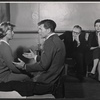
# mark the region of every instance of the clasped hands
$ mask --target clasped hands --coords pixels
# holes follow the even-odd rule
[[[18,60],[20,62],[12,62],[17,68],[21,69],[25,69],[26,66],[24,61],[22,61],[19,57]],[[34,59],[35,60],[37,55],[35,54],[34,53],[30,48],[30,53],[26,53],[22,54],[23,56],[29,59]]]

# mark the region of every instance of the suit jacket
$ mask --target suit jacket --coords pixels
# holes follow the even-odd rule
[[[40,61],[34,64],[27,64],[26,67],[26,71],[29,72],[38,72],[38,71],[42,72],[39,77],[38,76],[37,82],[46,83],[54,83],[59,77],[60,72],[62,71],[65,60],[65,56],[66,54],[65,52],[65,48],[64,44],[58,36],[59,35],[54,34],[56,35],[53,35],[50,37],[44,42],[43,51],[42,50]]]
[[[89,52],[87,54],[87,63],[90,64],[91,64],[91,63],[93,60],[93,51],[96,49],[90,50],[91,47],[97,47],[98,45],[98,41],[97,36],[95,31],[93,32],[91,32],[88,39],[88,46]],[[94,53],[97,55],[99,54]]]
[[[93,33],[90,33],[88,40],[88,46],[89,48],[98,46],[98,41],[97,37],[96,32],[91,32]]]
[[[79,34],[79,38],[80,44],[77,48],[77,43],[74,41],[73,40],[72,32],[70,31],[65,31],[67,32],[63,32],[65,33],[59,36],[62,41],[63,39],[66,49],[66,57],[72,57],[73,52],[77,52],[76,51],[84,53],[82,52],[85,52],[87,49],[87,41],[85,39],[85,32],[82,32],[80,36]]]

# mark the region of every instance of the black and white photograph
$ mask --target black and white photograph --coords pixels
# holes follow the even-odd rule
[[[22,99],[45,100],[100,100],[100,1],[91,2],[87,1],[78,2],[70,1],[63,2],[59,1],[36,1],[28,2],[30,1],[18,2],[19,1],[14,2],[0,2],[0,99]]]

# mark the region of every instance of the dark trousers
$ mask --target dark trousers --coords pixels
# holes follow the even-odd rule
[[[31,96],[35,94],[43,94],[48,93],[53,89],[53,85],[47,84],[37,83],[29,81],[24,82],[16,81],[11,81],[9,82],[4,83],[6,82],[4,82],[0,83],[0,91],[11,91],[15,90],[16,91],[22,96]]]
[[[58,84],[58,87],[57,84],[49,84],[39,83],[28,81],[24,82],[18,81],[11,81],[9,82],[4,83],[6,82],[4,82],[0,83],[0,91],[16,91],[22,96],[31,96],[36,95],[49,94],[49,93],[54,95],[56,99],[57,98],[63,98],[64,97],[64,93],[63,89],[64,91],[64,86],[63,85],[65,84]]]
[[[74,52],[73,54],[73,58],[74,58],[76,62],[76,67],[75,65],[76,69],[76,73],[78,78],[84,78],[82,77],[86,76],[86,71],[87,67],[86,69],[85,56],[86,54],[82,52]]]

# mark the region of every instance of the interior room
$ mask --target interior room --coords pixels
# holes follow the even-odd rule
[[[13,49],[15,49],[19,44],[23,43],[23,45],[27,46],[36,45],[41,42],[37,33],[38,33],[38,29],[37,24],[40,20],[45,19],[53,19],[57,24],[56,33],[61,34],[65,31],[70,30],[72,30],[73,26],[79,24],[81,27],[82,25],[83,30],[94,30],[94,28],[93,24],[96,18],[97,19],[98,19],[100,15],[97,11],[99,11],[100,9],[100,3],[96,3],[78,2],[80,3],[74,2],[39,2],[41,3],[34,2],[29,3],[25,2],[27,3],[10,3],[10,21],[16,25],[15,29],[14,27],[15,34],[13,44],[11,44]],[[28,39],[29,37],[29,41],[21,42],[22,38],[24,39]],[[18,42],[19,43],[14,44],[14,41]],[[17,40],[18,38],[18,41]]]
[[[42,39],[41,38],[38,32],[38,27],[37,23],[42,20],[47,19],[51,19],[55,21],[57,25],[55,32],[56,33],[59,35],[63,34],[66,31],[72,31],[74,25],[80,25],[84,31],[89,32],[93,32],[94,30],[94,24],[95,20],[100,18],[100,2],[4,2],[0,3],[0,23],[4,21],[9,21],[15,25],[14,30],[14,35],[13,40],[10,41],[10,45],[13,52],[14,53],[18,47],[23,47],[28,48],[26,49],[32,48],[37,51],[39,44],[42,44],[44,40]],[[67,76],[67,72],[65,72],[66,74],[64,77],[65,83],[64,82],[65,93],[65,97],[63,98],[54,98],[57,100],[95,100],[100,99],[100,82],[95,81],[97,80],[92,79],[87,76],[86,77],[84,82],[80,83],[77,79],[72,76],[68,75]],[[0,98],[10,98],[10,97],[14,98],[23,98],[20,95],[14,91],[13,96],[12,93],[6,94],[4,94],[6,93],[1,91],[0,94]],[[47,94],[46,99],[47,100],[48,99],[53,100],[52,96],[50,94],[50,98]],[[33,96],[28,97],[30,98],[35,98]],[[42,96],[39,96],[40,99],[42,99]],[[25,96],[24,98],[29,98]],[[64,69],[66,69],[65,71],[67,71],[67,68]],[[36,100],[37,98],[36,96],[35,99]]]

